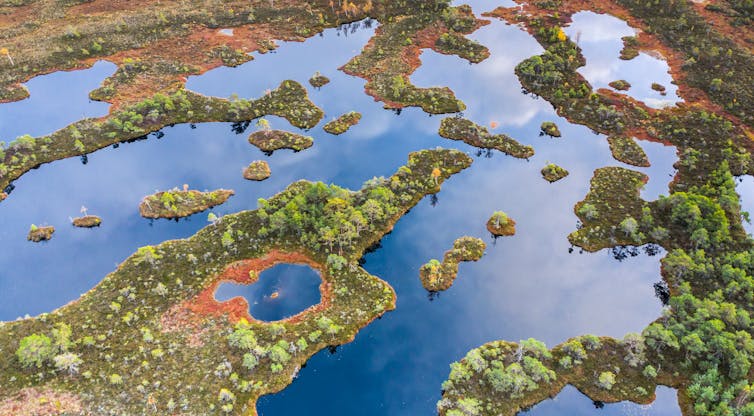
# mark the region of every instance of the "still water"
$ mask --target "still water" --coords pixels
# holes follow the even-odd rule
[[[448,180],[434,205],[427,198],[397,223],[394,231],[383,239],[382,248],[366,256],[365,269],[389,282],[397,291],[397,309],[362,330],[353,343],[314,356],[290,388],[260,401],[259,414],[432,415],[450,364],[483,343],[496,339],[517,340],[536,337],[551,346],[577,335],[589,333],[621,337],[628,332],[639,332],[660,314],[661,305],[654,297],[652,284],[659,280],[659,257],[642,255],[618,262],[606,251],[590,254],[569,253],[568,235],[578,225],[572,206],[586,195],[594,168],[621,164],[612,159],[605,138],[557,116],[547,102],[523,95],[512,68],[523,59],[541,51],[537,43],[520,29],[496,21],[471,36],[491,47],[492,57],[479,65],[427,51],[421,56],[425,65],[411,77],[418,86],[449,85],[468,106],[465,116],[480,124],[498,121],[497,130],[535,147],[537,154],[528,161],[511,158],[496,152],[478,154],[475,148],[437,136],[440,119],[411,108],[396,116],[363,92],[364,81],[336,70],[363,47],[375,29],[330,30],[303,43],[282,43],[276,52],[255,55],[255,60],[236,68],[220,68],[189,80],[188,88],[209,95],[258,97],[287,77],[303,83],[317,70],[333,80],[320,90],[309,88],[311,99],[326,111],[325,121],[349,110],[360,111],[364,116],[360,124],[341,136],[330,136],[318,126],[305,133],[315,138],[315,146],[302,152],[279,151],[268,157],[247,143],[245,134],[235,135],[227,122],[165,128],[165,136],[92,153],[86,166],[75,158],[48,164],[15,181],[16,189],[0,206],[0,319],[7,320],[52,310],[80,296],[140,246],[189,236],[206,225],[206,212],[178,222],[145,220],[138,215],[138,203],[145,194],[186,184],[195,189],[231,188],[237,194],[213,211],[219,215],[255,208],[258,197],[268,198],[298,179],[318,180],[355,189],[372,176],[388,176],[405,163],[409,152],[438,146],[458,148],[475,156],[474,166]],[[478,262],[462,264],[455,285],[432,302],[419,282],[418,267],[431,258],[438,258],[461,235],[477,236],[489,242],[486,255]],[[527,414],[622,415],[645,410],[634,404],[615,404],[596,411],[590,401],[571,388],[556,399],[537,406]],[[653,164],[646,199],[666,192],[675,157],[674,149],[642,143]],[[518,222],[516,236],[492,241],[483,224],[494,210],[504,210]],[[242,169],[255,159],[268,160],[273,176],[256,184],[242,179]],[[92,230],[76,229],[68,224],[83,205],[103,219],[103,226]],[[680,415],[672,390],[660,389],[658,400],[647,415]],[[34,244],[24,241],[30,224],[55,224],[57,231],[49,243]],[[25,132],[12,124],[11,105],[0,105],[0,135],[9,139]],[[572,172],[566,179],[550,185],[538,172],[549,160]],[[35,94],[23,104],[32,107],[50,102],[66,102],[67,96],[53,88],[48,95]],[[544,120],[557,121],[564,137],[556,140],[538,137],[539,125]],[[297,284],[289,289],[299,294],[302,307],[319,302],[319,292]],[[77,97],[86,97],[95,75],[66,81]],[[73,117],[101,114],[102,109],[83,100],[71,104]],[[46,132],[62,126],[57,121],[40,116],[30,127]],[[253,308],[270,292],[244,292]],[[269,116],[271,127],[296,131],[284,120]]]

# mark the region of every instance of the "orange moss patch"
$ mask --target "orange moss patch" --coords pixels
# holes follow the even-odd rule
[[[20,391],[14,396],[3,399],[0,403],[0,415],[15,416],[33,415],[34,416],[49,416],[65,414],[78,414],[82,412],[82,407],[80,398],[72,393],[64,393],[49,389],[26,388]]]
[[[281,320],[281,322],[299,323],[307,315],[313,312],[325,309],[330,305],[332,297],[331,285],[323,271],[323,267],[306,255],[298,253],[289,253],[276,250],[272,250],[261,258],[243,260],[232,263],[210,283],[208,287],[193,298],[183,303],[180,307],[190,312],[196,318],[211,316],[227,316],[231,322],[236,322],[242,319],[252,322],[262,322],[252,317],[249,313],[249,305],[245,298],[236,297],[224,302],[218,302],[214,295],[219,285],[224,282],[232,282],[246,285],[255,283],[258,279],[259,273],[278,264],[287,263],[307,265],[319,271],[323,280],[320,286],[322,301],[291,317]]]

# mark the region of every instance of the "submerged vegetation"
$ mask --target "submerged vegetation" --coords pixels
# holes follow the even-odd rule
[[[327,123],[322,128],[327,132],[334,135],[339,135],[346,132],[353,126],[359,123],[361,119],[362,115],[360,113],[353,111],[346,113]]]
[[[454,240],[453,248],[445,252],[442,263],[434,258],[420,268],[420,278],[425,289],[431,292],[437,292],[446,290],[451,287],[457,277],[459,262],[478,261],[483,256],[486,245],[481,239],[472,237],[465,236]]]
[[[188,190],[186,185],[183,190],[174,189],[167,191],[161,191],[145,197],[141,202],[139,206],[139,210],[142,217],[155,219],[160,218],[174,219],[186,217],[224,203],[234,194],[234,191],[222,189],[205,192],[194,190]]]
[[[442,137],[453,140],[459,140],[476,147],[487,149],[496,149],[508,155],[518,158],[526,159],[534,155],[534,150],[531,146],[523,145],[514,139],[504,134],[498,134],[494,135],[490,134],[486,128],[476,124],[469,120],[458,117],[450,117],[442,119],[439,133]]]
[[[0,324],[0,349],[9,359],[0,360],[0,396],[22,403],[29,389],[37,392],[51,389],[72,395],[74,404],[85,413],[142,414],[146,407],[166,415],[178,408],[189,414],[253,414],[257,398],[285,388],[310,357],[324,348],[350,342],[359,329],[395,306],[395,293],[385,282],[369,274],[357,263],[366,250],[392,229],[396,221],[427,194],[438,192],[443,181],[471,164],[471,159],[460,151],[438,149],[411,153],[407,165],[390,177],[371,179],[357,192],[323,184],[299,181],[267,200],[259,200],[259,209],[224,216],[188,239],[168,241],[159,245],[142,247],[82,298],[51,313],[32,318]],[[223,280],[247,281],[252,273],[285,262],[311,264],[320,269],[324,283],[321,303],[292,319],[269,323],[250,319],[247,307],[239,314],[232,301],[219,303],[213,299],[214,288]]]

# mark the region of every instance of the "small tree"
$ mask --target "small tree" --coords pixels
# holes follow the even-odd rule
[[[16,353],[17,358],[24,367],[35,367],[40,368],[52,358],[54,353],[54,349],[50,338],[42,334],[33,334],[22,339]]]

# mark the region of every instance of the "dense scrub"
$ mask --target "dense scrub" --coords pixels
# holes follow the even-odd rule
[[[646,154],[642,148],[634,139],[623,136],[611,136],[607,139],[613,157],[620,162],[639,167],[649,167],[650,163]]]
[[[551,183],[555,182],[568,176],[569,172],[565,169],[557,165],[549,162],[546,166],[541,169],[541,174],[544,179]]]
[[[339,135],[344,133],[349,130],[353,126],[358,124],[362,116],[360,113],[353,111],[346,113],[327,123],[322,128],[327,132],[334,135]]]

